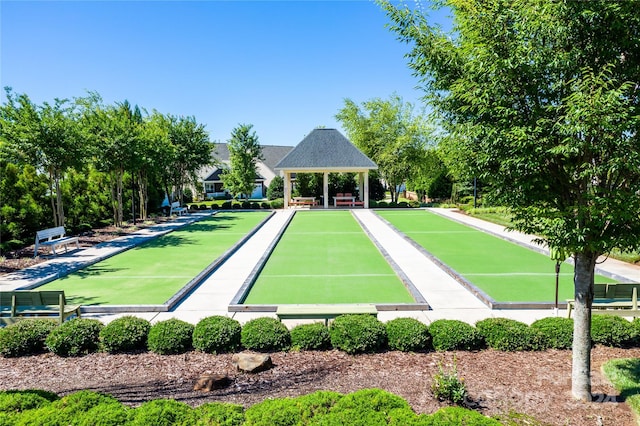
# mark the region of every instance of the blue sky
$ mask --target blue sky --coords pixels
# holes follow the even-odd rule
[[[404,57],[408,50],[385,26],[388,21],[383,11],[372,1],[117,1],[22,1],[0,0],[0,84],[27,95],[36,103],[83,96],[89,91],[97,91],[108,104],[127,100],[144,108],[178,116],[192,116],[205,125],[212,141],[227,142],[233,128],[242,123],[252,124],[262,144],[295,145],[317,125],[342,129],[334,117],[347,97],[358,103],[377,97],[386,98],[395,92],[407,102],[420,104],[421,93]]]

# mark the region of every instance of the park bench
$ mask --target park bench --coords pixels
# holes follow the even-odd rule
[[[316,206],[318,205],[318,201],[313,197],[295,197],[290,200],[289,204],[293,206]]]
[[[189,212],[187,207],[181,207],[179,202],[177,200],[176,202],[172,202],[170,206],[169,216],[171,216],[174,214],[181,215],[185,215]]]
[[[594,298],[592,304],[592,312],[600,314],[605,314],[621,316],[629,316],[633,317],[640,316],[640,311],[638,308],[637,294],[640,287],[640,283],[614,283],[602,284],[596,283],[594,286]],[[575,300],[567,300],[567,315],[570,319],[575,304]]]
[[[56,251],[56,247],[63,246],[65,247],[65,253],[68,249],[68,245],[74,243],[76,244],[76,248],[79,249],[79,242],[78,237],[70,237],[66,236],[66,232],[63,226],[51,228],[37,231],[35,239],[34,257],[37,257],[39,247],[49,247],[51,251],[54,255],[57,255]]]
[[[13,291],[4,291],[0,292],[0,316],[13,319],[33,317],[31,318],[46,318],[57,319],[60,324],[66,319],[73,316],[81,318],[80,305],[67,305],[63,290],[32,291],[28,290],[15,290]]]
[[[276,314],[279,320],[294,319],[324,319],[325,325],[328,325],[329,320],[341,315],[352,314],[366,314],[376,316],[378,312],[375,305],[365,304],[288,304],[286,305],[279,305],[276,311]]]

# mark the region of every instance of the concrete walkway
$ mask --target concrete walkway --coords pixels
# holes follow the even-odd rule
[[[432,309],[411,311],[381,311],[378,318],[384,322],[397,317],[412,317],[428,323],[438,319],[458,319],[472,324],[487,317],[507,317],[530,323],[540,318],[556,315],[552,309],[536,310],[491,310],[458,282],[432,262],[421,252],[392,229],[371,210],[353,209],[353,214],[384,249],[389,256],[422,294]],[[203,318],[213,315],[226,315],[234,317],[243,323],[253,318],[263,316],[274,316],[274,313],[254,312],[228,312],[229,305],[293,214],[295,210],[281,210],[276,212],[268,222],[221,266],[207,278],[170,312],[146,312],[134,314],[154,322],[171,318],[178,318],[194,324]],[[193,216],[190,220],[181,218],[175,222],[146,229],[135,235],[118,239],[104,245],[56,258],[44,264],[5,276],[0,282],[0,290],[6,290],[24,286],[38,279],[53,279],[62,271],[75,270],[106,256],[112,255],[144,240],[168,231],[198,218]],[[494,234],[540,250],[532,241],[532,237],[514,232],[506,232],[503,227],[445,209],[430,209],[436,213],[440,214]],[[624,280],[640,281],[640,267],[608,259],[599,268]],[[85,317],[97,318],[106,323],[124,314],[86,314]],[[565,315],[563,310],[558,315]]]

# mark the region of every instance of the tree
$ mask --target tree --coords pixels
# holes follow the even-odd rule
[[[541,236],[539,242],[571,252],[575,262],[574,284],[576,305],[573,348],[572,393],[576,399],[591,400],[590,367],[590,330],[594,269],[597,257],[616,248],[631,250],[640,246],[640,142],[638,135],[640,104],[640,46],[637,42],[640,26],[639,2],[575,1],[556,2],[521,0],[491,2],[450,0],[446,3],[455,15],[455,26],[450,36],[431,24],[421,11],[397,7],[386,1],[381,3],[400,39],[413,45],[409,58],[411,67],[424,83],[428,101],[440,115],[442,127],[451,135],[448,148],[486,183],[491,195],[513,210],[515,229]]]
[[[350,99],[346,99],[344,107],[339,111],[336,117],[343,125],[351,141],[362,151],[377,164],[380,175],[386,182],[391,192],[392,200],[397,202],[398,197],[397,190],[411,174],[411,170],[427,145],[428,129],[424,120],[421,116],[413,116],[413,106],[409,103],[405,104],[399,96],[393,95],[388,101],[377,98],[362,103],[362,108]]]
[[[65,174],[69,169],[81,167],[88,154],[78,130],[75,107],[66,100],[55,99],[52,105],[46,102],[39,106],[34,104],[26,94],[14,94],[10,88],[5,88],[7,103],[2,106],[0,113],[0,128],[6,144],[4,155],[19,164],[30,164],[48,174],[50,199],[53,215],[54,226],[64,226],[65,216],[60,185]]]
[[[276,175],[272,180],[267,190],[267,200],[273,200],[285,197],[284,196],[284,179],[280,176]]]
[[[232,130],[231,138],[228,142],[228,146],[230,158],[230,169],[226,170],[221,176],[225,188],[235,195],[244,195],[248,201],[255,187],[256,171],[256,163],[258,159],[262,159],[262,149],[259,144],[257,134],[251,131],[252,125],[242,124]]]

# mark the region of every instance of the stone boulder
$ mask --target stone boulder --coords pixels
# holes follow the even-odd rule
[[[232,364],[235,366],[237,370],[251,373],[255,373],[269,369],[273,366],[270,355],[245,352],[237,353],[232,356]]]
[[[219,374],[213,374],[205,373],[200,376],[196,382],[193,389],[195,391],[201,391],[210,392],[211,390],[225,388],[231,383],[231,379],[227,375]]]

